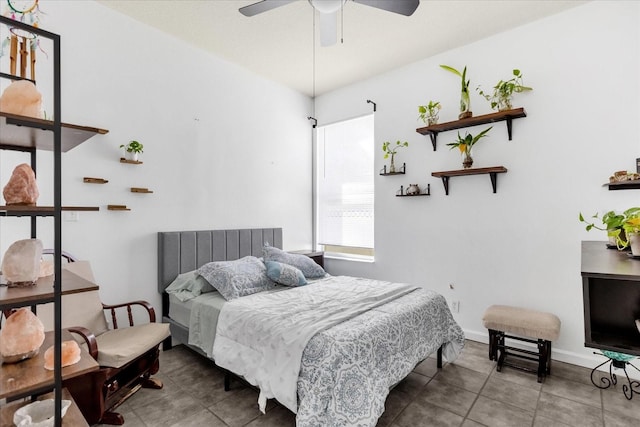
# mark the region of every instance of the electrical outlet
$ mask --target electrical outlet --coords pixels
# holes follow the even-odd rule
[[[75,222],[79,221],[79,212],[75,211],[67,211],[69,212],[65,212],[64,219],[68,222]]]
[[[459,307],[460,303],[458,300],[454,300],[452,301],[451,302],[451,311],[455,313],[458,313],[459,311]]]

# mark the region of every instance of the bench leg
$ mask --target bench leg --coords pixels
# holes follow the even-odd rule
[[[490,329],[489,330],[489,360],[497,360],[497,349],[498,331]]]
[[[537,375],[538,373],[538,378],[537,382],[541,384],[549,371],[550,373],[550,367],[548,366],[548,362],[550,358],[550,342],[545,340],[539,339],[538,343],[539,361]]]

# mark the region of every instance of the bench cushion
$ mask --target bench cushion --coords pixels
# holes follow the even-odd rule
[[[559,318],[553,314],[524,308],[501,305],[491,305],[485,312],[483,318],[483,323],[486,328],[505,332],[509,332],[517,335],[552,341],[556,340],[559,335],[561,322]]]
[[[116,368],[121,367],[153,348],[170,335],[169,324],[165,323],[146,323],[148,324],[137,325],[132,327],[120,328],[108,331],[96,337],[98,348],[98,365]]]

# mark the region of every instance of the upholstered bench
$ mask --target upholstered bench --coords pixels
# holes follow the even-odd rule
[[[553,314],[524,308],[501,305],[492,305],[484,312],[483,323],[489,332],[489,360],[497,360],[497,371],[500,372],[503,366],[510,366],[514,368],[537,373],[539,384],[551,373],[551,342],[557,339],[559,335],[561,322],[559,318]],[[537,344],[538,352],[507,346],[505,344],[505,338],[528,342]],[[514,363],[506,359],[507,356],[539,362],[537,370],[526,366]],[[510,333],[516,335],[506,335]]]

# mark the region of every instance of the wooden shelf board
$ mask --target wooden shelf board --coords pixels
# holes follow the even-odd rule
[[[54,275],[39,278],[34,286],[26,287],[8,288],[5,283],[0,288],[0,304],[4,308],[11,308],[25,305],[52,302],[54,297],[53,286]],[[61,295],[97,290],[99,289],[98,285],[81,277],[73,272],[64,269],[62,270]]]
[[[62,392],[62,400],[71,400],[72,404],[67,410],[65,415],[62,419],[62,427],[89,427],[80,410],[67,389],[63,387]],[[14,402],[4,406],[0,410],[0,425],[5,426],[9,426],[13,425],[13,417],[15,412],[20,408],[30,403],[31,402]],[[54,399],[54,391],[38,397],[38,400]]]
[[[133,164],[143,164],[143,162],[142,161],[138,161],[130,160],[124,158],[120,158],[120,162],[122,163]]]
[[[131,187],[130,191],[134,193],[152,193],[154,192],[146,188]]]
[[[21,396],[27,396],[31,393],[50,387],[53,388],[54,382],[54,371],[49,371],[44,368],[44,352],[54,343],[54,333],[51,331],[45,333],[45,339],[38,354],[30,359],[11,364],[4,364],[0,366],[0,399],[8,397]],[[99,369],[98,363],[89,355],[87,351],[81,348],[81,359],[78,363],[62,368],[62,380],[72,378]],[[68,331],[62,330],[62,341],[73,340],[72,336]]]
[[[607,183],[603,184],[603,186],[607,186],[609,190],[617,190],[636,189],[640,189],[640,180],[633,180],[631,181],[627,181]]]
[[[101,184],[105,184],[109,182],[110,181],[101,178],[85,177],[84,176],[83,181],[84,183]]]
[[[503,121],[517,118],[526,117],[526,112],[523,107],[510,110],[487,114],[449,122],[441,123],[416,129],[417,132],[424,135],[469,127],[478,125]]]
[[[54,126],[54,121],[40,119],[0,112],[0,145],[22,149],[36,149],[49,151],[53,151],[54,140],[52,131]],[[65,153],[94,136],[108,133],[108,130],[98,128],[62,123],[61,128],[61,151]]]
[[[108,210],[117,210],[126,211],[130,211],[131,209],[126,207],[126,205],[108,205]]]
[[[11,205],[7,206],[0,206],[0,216],[53,216],[55,211],[54,206],[38,206],[16,205]],[[64,206],[60,209],[63,211],[99,211],[99,207],[75,206]]]
[[[503,166],[494,166],[496,167],[476,168],[472,168],[456,170],[444,171],[436,172],[432,172],[432,176],[437,177],[447,177],[456,176],[473,175],[493,173],[504,173],[508,170]]]

